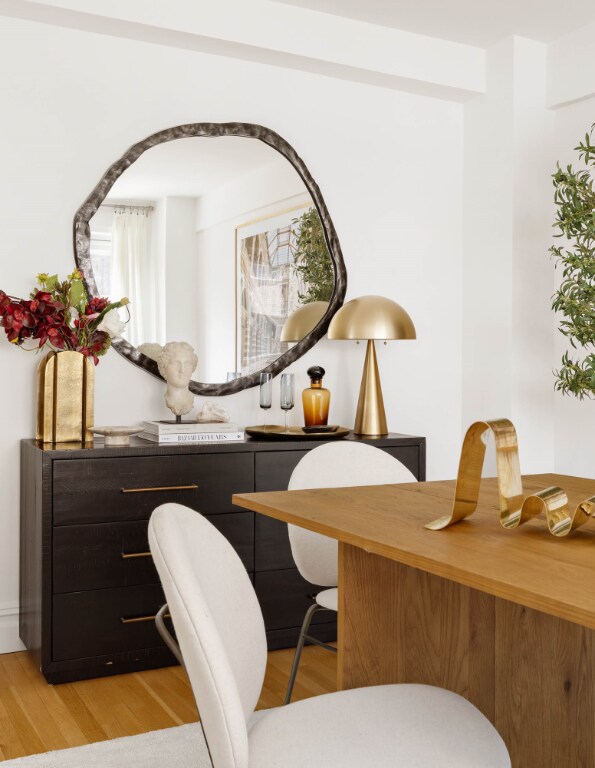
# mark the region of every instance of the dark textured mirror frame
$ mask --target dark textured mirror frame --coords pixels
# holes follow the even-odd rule
[[[86,289],[90,296],[98,296],[90,255],[90,221],[121,174],[147,150],[159,144],[186,137],[210,137],[233,136],[257,139],[270,146],[286,158],[302,179],[318,211],[334,268],[335,284],[327,312],[315,328],[307,336],[261,371],[271,373],[275,376],[302,356],[323,337],[333,316],[343,302],[347,285],[347,275],[337,234],[318,186],[303,162],[293,148],[275,132],[260,125],[241,123],[196,123],[183,125],[160,131],[135,144],[126,151],[122,157],[112,164],[88,197],[76,212],[74,219],[74,246],[76,263],[83,273]],[[189,387],[194,394],[206,396],[218,396],[231,394],[259,384],[259,372],[226,383],[210,384],[191,381]],[[126,340],[113,341],[113,347],[124,357],[153,375],[161,379],[156,362],[143,354]]]

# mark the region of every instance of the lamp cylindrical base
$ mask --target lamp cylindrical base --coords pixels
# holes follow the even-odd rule
[[[367,347],[354,428],[354,433],[363,436],[383,436],[388,434],[387,424],[376,354],[374,340],[368,340]]]

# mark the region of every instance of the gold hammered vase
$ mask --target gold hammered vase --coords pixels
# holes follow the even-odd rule
[[[80,442],[92,442],[93,436],[90,430],[93,425],[94,413],[94,366],[92,360],[78,352],[72,351],[55,352],[51,351],[41,362],[38,368],[37,439],[46,443]]]

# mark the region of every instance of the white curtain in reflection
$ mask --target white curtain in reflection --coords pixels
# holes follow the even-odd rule
[[[115,209],[113,228],[113,295],[118,297],[127,296],[130,301],[130,319],[125,337],[135,347],[144,342],[157,340],[160,336],[157,326],[156,277],[152,219],[152,209],[148,207],[124,207]]]

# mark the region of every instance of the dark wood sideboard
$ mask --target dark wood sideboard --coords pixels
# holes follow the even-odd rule
[[[286,489],[292,470],[305,453],[323,442],[310,440],[272,441],[252,440],[227,444],[158,446],[134,437],[129,448],[105,448],[102,444],[49,447],[30,439],[21,442],[20,637],[34,655],[50,684],[171,665],[176,662],[156,632],[153,616],[165,600],[148,550],[147,523],[153,508],[165,502],[180,502],[202,513],[226,536],[241,557],[253,581],[262,608],[270,650],[295,645],[303,616],[316,587],[300,577],[292,558],[285,524],[231,505],[233,493]],[[425,438],[393,434],[383,438],[365,440],[398,458],[421,480],[425,479]],[[335,614],[322,612],[312,632],[325,641],[336,637]]]

